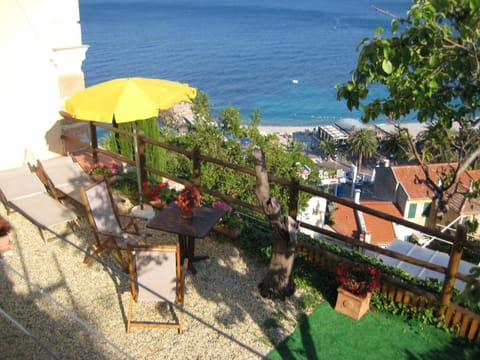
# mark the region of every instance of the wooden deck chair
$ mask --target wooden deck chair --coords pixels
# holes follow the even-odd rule
[[[9,214],[14,210],[21,214],[39,228],[41,236],[45,243],[47,242],[44,232],[47,228],[67,223],[71,225],[77,216],[74,212],[50,196],[45,187],[36,175],[24,166],[16,168],[0,171],[0,197]]]
[[[147,234],[140,234],[137,223],[140,219],[129,215],[121,215],[117,213],[117,209],[114,203],[112,195],[106,182],[100,181],[86,189],[82,187],[81,194],[89,222],[92,228],[96,244],[96,248],[93,253],[85,258],[84,263],[88,264],[92,258],[104,250],[113,250],[117,253],[123,268],[126,270],[128,266],[120,250],[126,250],[128,244],[132,245],[143,244]],[[126,219],[126,224],[122,223],[121,220]]]
[[[131,327],[168,328],[175,328],[180,335],[183,332],[185,276],[187,271],[188,259],[184,260],[183,266],[181,265],[180,246],[175,245],[128,246],[127,251],[129,262],[129,269],[131,288],[131,294],[129,304],[127,324],[127,333],[130,333]],[[134,301],[138,305],[139,302],[157,302],[168,303],[171,313],[173,317],[172,321],[160,319],[155,321],[141,320],[132,320]],[[173,304],[177,304],[178,311],[175,311]]]
[[[89,187],[91,183],[89,176],[83,169],[78,162],[76,162],[69,156],[62,156],[44,160],[37,160],[37,166],[36,168],[37,174],[42,182],[47,185],[51,193],[58,199],[65,197],[69,198],[78,204],[83,205],[83,200],[80,192],[81,187]]]

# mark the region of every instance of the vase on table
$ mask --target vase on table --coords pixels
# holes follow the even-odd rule
[[[338,295],[336,303],[335,310],[355,319],[358,320],[369,310],[370,304],[371,294],[369,291],[364,297],[353,294],[347,290],[340,286],[337,290]]]
[[[189,220],[193,218],[193,208],[189,207],[187,208],[181,208],[181,212],[180,215],[182,219]]]

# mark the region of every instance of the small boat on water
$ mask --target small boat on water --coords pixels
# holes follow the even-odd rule
[[[292,84],[296,85],[297,84],[300,82],[296,79],[293,79],[292,82]]]

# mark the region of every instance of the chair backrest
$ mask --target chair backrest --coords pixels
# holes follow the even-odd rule
[[[87,189],[83,189],[84,200],[87,210],[87,214],[91,223],[98,231],[119,234],[123,232],[118,219],[112,197],[109,188],[105,181],[100,181]]]
[[[0,171],[0,188],[7,201],[9,201],[26,197],[43,193],[46,193],[46,188],[35,174],[25,167],[19,167]]]
[[[133,280],[137,280],[142,286],[138,286],[132,281],[132,291],[136,296],[137,301],[175,302],[178,296],[180,276],[181,272],[180,263],[180,252],[178,244],[177,245],[142,246],[130,247],[129,249],[134,251],[133,257],[129,251],[129,255],[132,259],[130,262],[130,275]],[[154,294],[150,290],[160,295],[160,297]]]
[[[58,188],[64,186],[71,185],[80,187],[89,184],[89,176],[77,162],[74,162],[70,156],[64,156],[43,160],[37,160],[38,165],[52,183],[54,187]]]

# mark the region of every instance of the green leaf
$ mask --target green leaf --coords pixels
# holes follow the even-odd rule
[[[384,28],[382,27],[377,27],[375,30],[375,35],[379,35],[383,33],[384,32]]]
[[[429,65],[433,66],[437,66],[439,62],[439,60],[438,56],[434,55],[429,58]]]
[[[384,59],[382,63],[382,67],[383,71],[387,74],[391,74],[393,69],[392,63],[387,59]]]
[[[438,84],[436,80],[434,79],[432,79],[429,83],[429,88],[433,91],[439,90],[438,89]]]

